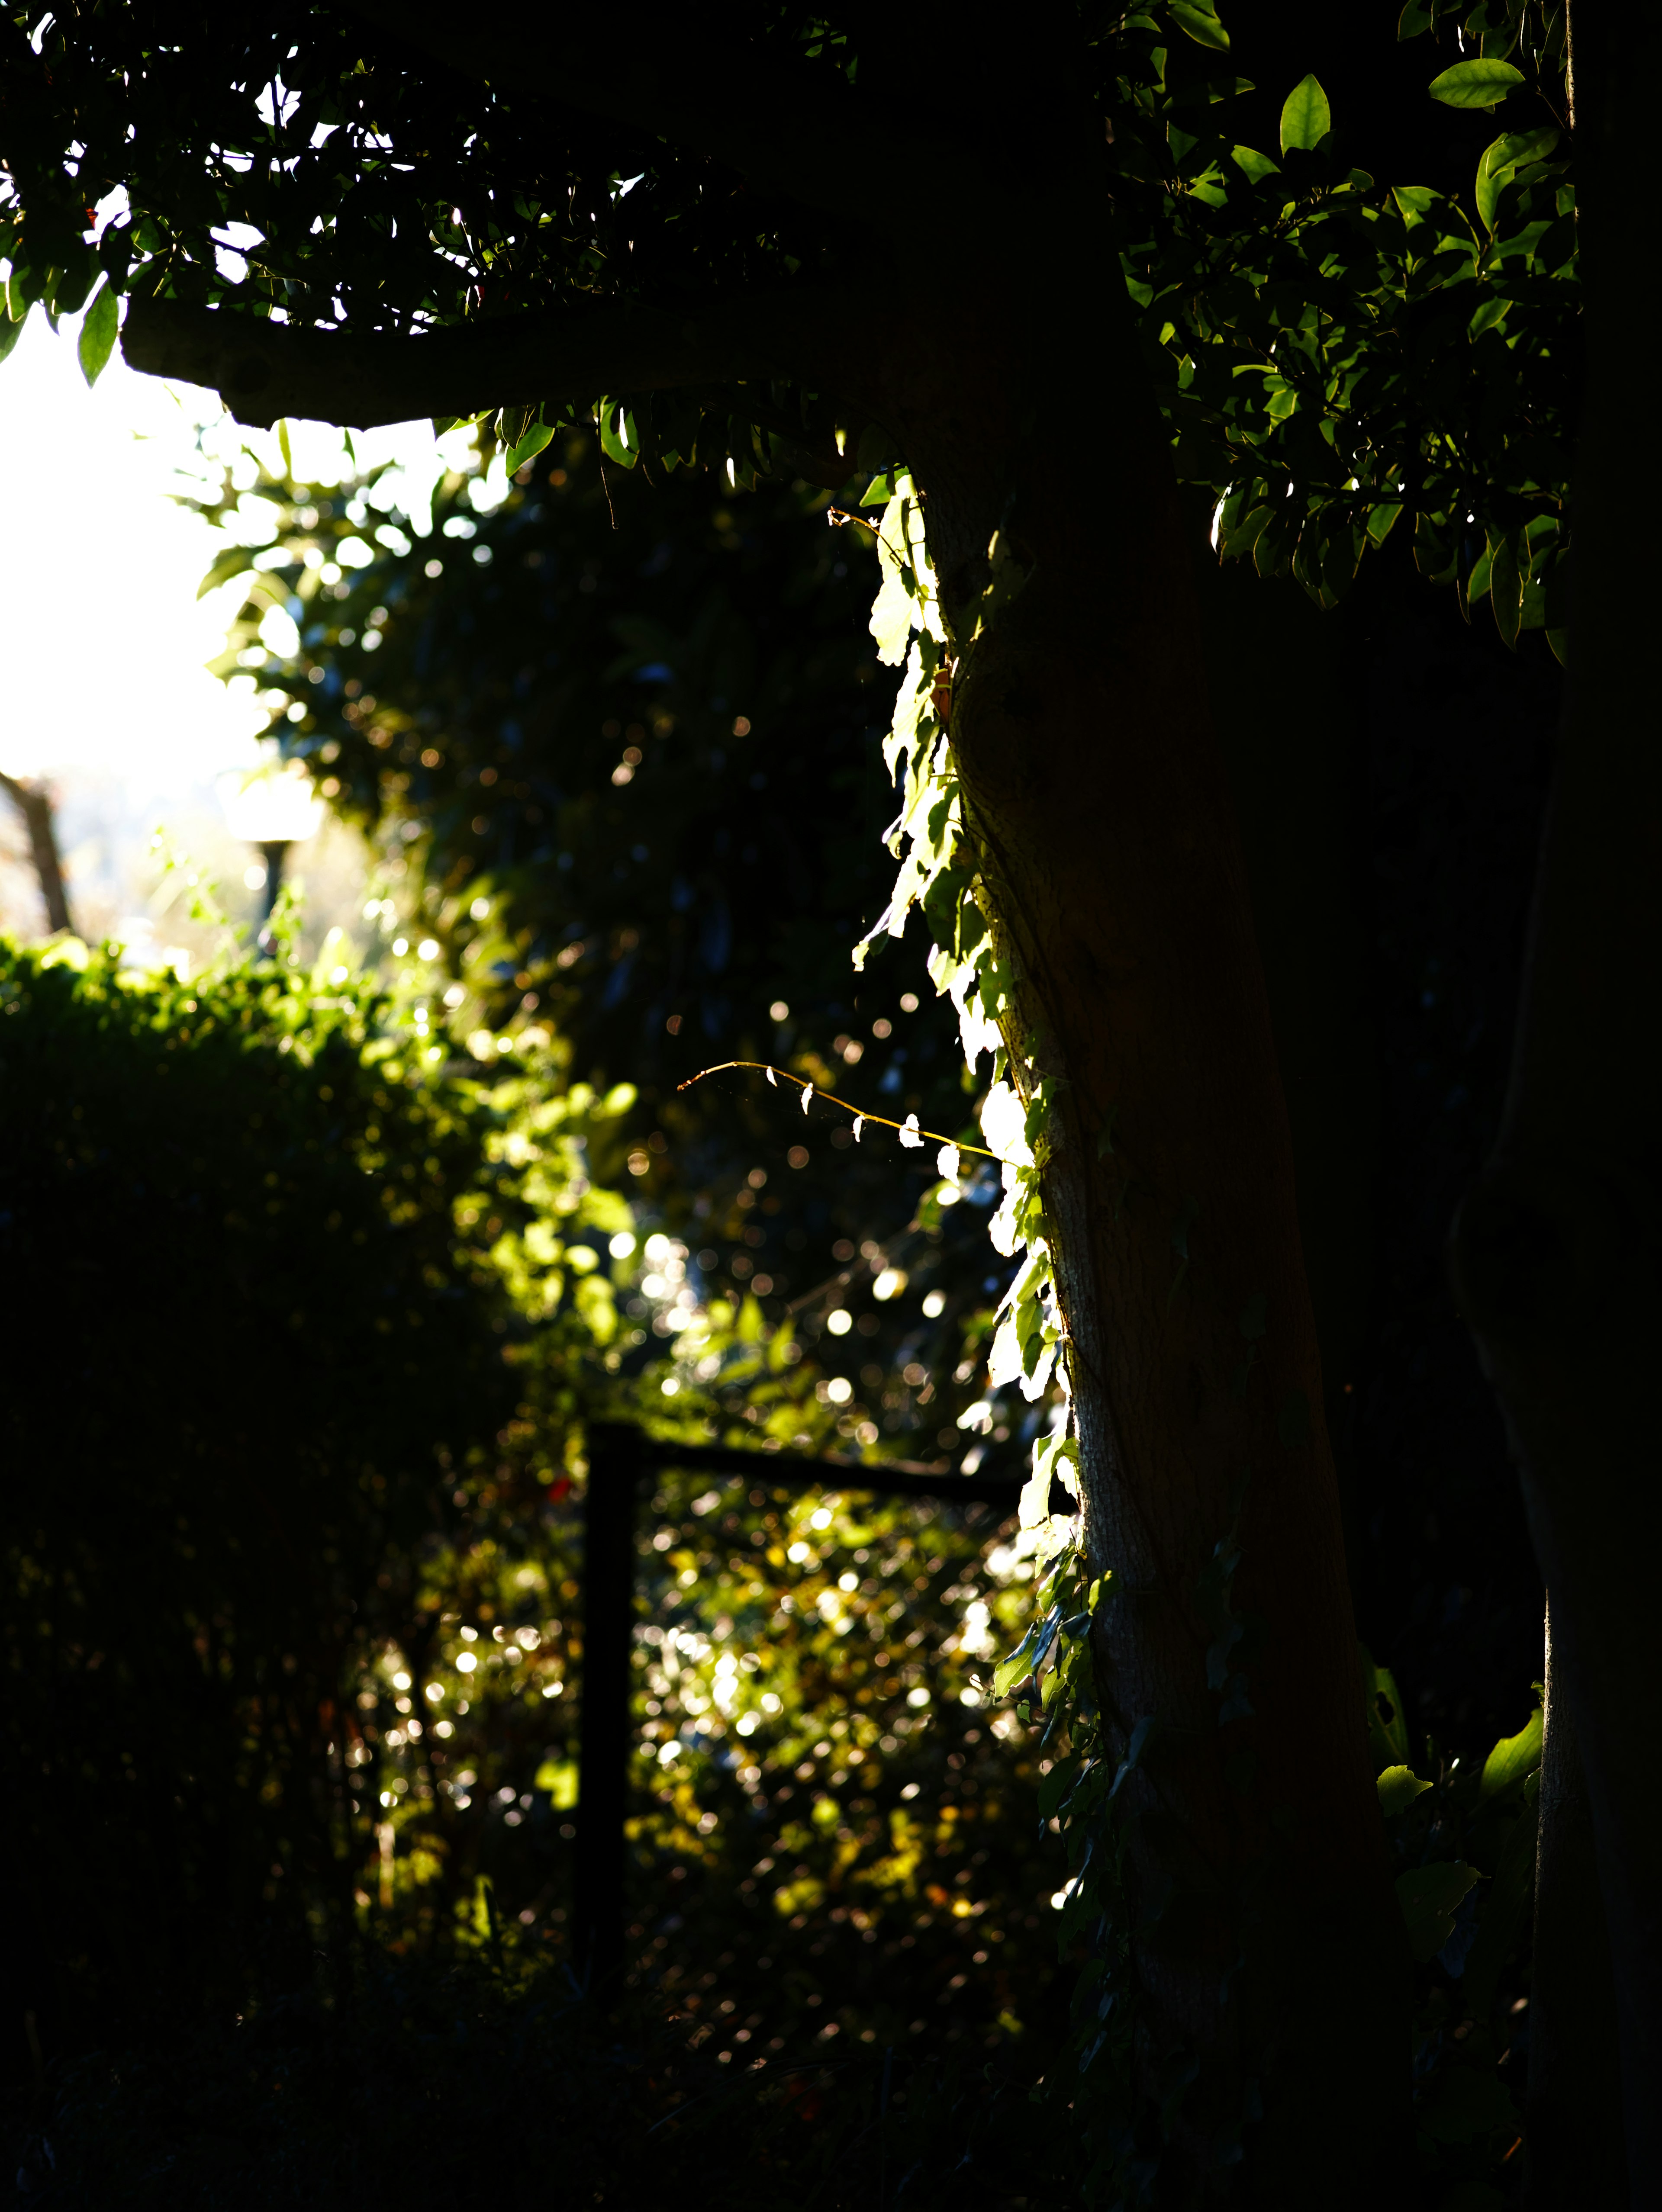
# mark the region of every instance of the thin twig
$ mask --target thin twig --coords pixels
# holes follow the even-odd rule
[[[770,1080],[781,1078],[855,1115],[857,1124],[870,1121],[892,1128],[904,1136],[929,1140],[1007,1164],[1001,1155],[980,1146],[917,1127],[915,1117],[906,1125],[861,1109],[827,1092],[822,1091],[813,1083],[771,1064],[737,1060],[704,1068],[678,1085],[678,1091],[685,1091],[708,1076],[730,1068],[758,1070],[767,1074]]]

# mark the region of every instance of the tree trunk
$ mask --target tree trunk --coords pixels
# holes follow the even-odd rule
[[[1399,2196],[1405,2181],[1409,1964],[1364,1746],[1355,1637],[1300,1237],[1288,1133],[1238,833],[1207,700],[1188,544],[1167,454],[1119,287],[1078,281],[1111,228],[1087,181],[1065,179],[1045,204],[1056,264],[1043,265],[1043,223],[1012,224],[1004,290],[989,299],[983,257],[973,308],[921,331],[890,410],[920,489],[949,621],[980,592],[995,528],[1010,543],[1026,583],[965,657],[953,708],[953,744],[996,937],[1015,960],[1032,1073],[1061,1079],[1061,1143],[1044,1174],[1044,1204],[1072,1351],[1090,1561],[1116,1581],[1096,1630],[1098,1672],[1117,1749],[1152,1717],[1149,1754],[1120,1793],[1135,1953],[1137,2061],[1144,2113],[1160,2109],[1180,2166],[1215,2187],[1261,2096],[1264,2123],[1245,2131],[1251,2187],[1279,2205],[1361,2206]],[[1056,363],[1089,363],[1093,422],[1056,460]],[[1239,1571],[1208,1595],[1239,1510]]]
[[[55,835],[52,800],[46,789],[0,772],[0,786],[10,797],[22,817],[29,835],[32,853],[50,933],[70,932],[72,926]]]
[[[1591,1804],[1620,2024],[1628,2165],[1634,2205],[1662,2204],[1662,2021],[1654,1995],[1662,1978],[1662,1771],[1645,1750],[1653,1729],[1652,1615],[1661,1525],[1654,1381],[1662,1298],[1655,1257],[1662,1217],[1654,1124],[1662,1067],[1654,981],[1662,963],[1662,769],[1652,665],[1662,580],[1662,550],[1633,502],[1657,438],[1647,388],[1662,351],[1662,297],[1649,204],[1647,90],[1662,63],[1662,21],[1653,10],[1578,0],[1570,19],[1587,376],[1574,488],[1575,608],[1560,757],[1543,843],[1511,1092],[1495,1158],[1460,1212],[1452,1252],[1457,1286],[1510,1428],[1537,1553],[1553,1602],[1555,1694],[1573,1714]],[[1543,1895],[1541,1938],[1555,1941]]]
[[[1534,2212],[1576,2204],[1591,2212],[1609,2212],[1629,2203],[1613,1982],[1592,1818],[1572,1711],[1558,1682],[1549,1604],[1546,1635],[1545,1725],[1540,1790],[1528,2063],[1526,2201]]]

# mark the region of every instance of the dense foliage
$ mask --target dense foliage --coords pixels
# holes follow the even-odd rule
[[[15,1771],[37,1778],[6,1841],[15,1877],[42,1905],[15,1984],[50,2055],[311,1987],[338,2002],[365,1941],[410,1957],[556,1972],[565,1953],[580,1688],[583,1417],[646,1401],[661,1427],[701,1437],[728,1420],[758,1443],[833,1442],[837,1410],[788,1328],[767,1330],[757,1303],[696,1300],[681,1244],[643,1232],[599,1176],[619,1165],[627,1099],[564,1081],[545,1031],[522,1025],[486,1076],[431,1041],[424,1011],[341,972],[235,961],[190,983],[137,975],[68,940],[34,956],[8,951],[3,975],[8,1276],[33,1287],[14,1323],[35,1384],[8,1398],[7,1465],[40,1472],[7,1488],[9,1724]],[[749,1491],[666,1476],[642,1527],[630,1946],[642,2002],[689,2023],[721,2063],[819,2044],[999,2042],[1045,2031],[1050,1873],[1018,1729],[975,1683],[1026,1607],[1032,1548],[995,1546],[986,1512],[775,1492],[761,1451]],[[618,1373],[632,1308],[661,1328],[637,1382]],[[75,1302],[121,1316],[92,1344],[62,1322]]]
[[[728,1072],[688,1092],[675,1087],[709,1062],[771,1057],[864,1108],[972,1137],[953,1018],[901,949],[863,978],[849,973],[844,947],[881,904],[874,717],[889,708],[863,616],[871,574],[867,532],[825,529],[822,497],[780,487],[735,501],[695,477],[653,486],[604,469],[593,441],[572,436],[510,484],[500,470],[454,472],[413,517],[399,471],[336,487],[231,482],[210,511],[234,537],[210,574],[250,588],[222,669],[256,674],[285,752],[305,763],[324,799],[377,841],[382,890],[370,918],[383,959],[432,985],[434,1013],[459,1037],[552,1023],[592,1081],[626,1073],[637,1095],[627,1121],[636,1204],[687,1243],[696,1282],[728,1297],[751,1289],[772,1316],[787,1310],[838,1389],[840,1435],[865,1449],[894,1437],[914,1458],[953,1462],[989,1449],[955,1425],[966,1411],[996,1452],[1020,1419],[983,1395],[972,1351],[1004,1278],[982,1242],[990,1180],[941,1182],[930,1150],[909,1153],[874,1130],[856,1147],[849,1114],[818,1103],[805,1117],[758,1076]]]
[[[35,956],[5,950],[0,974],[0,1184],[13,1376],[4,1403],[7,1723],[12,1771],[29,1778],[4,1837],[14,1881],[34,1898],[19,1977],[29,2003],[56,2027],[231,2001],[251,1973],[300,1974],[314,1941],[351,1913],[341,1881],[341,1703],[353,1648],[399,1612],[395,1566],[441,1518],[435,1451],[462,1463],[512,1407],[502,1351],[508,1322],[479,1238],[457,1235],[459,1186],[508,1203],[482,1152],[477,1091],[429,1073],[413,1038],[380,1034],[377,996],[361,984],[237,968],[203,988],[134,978],[70,941]]]

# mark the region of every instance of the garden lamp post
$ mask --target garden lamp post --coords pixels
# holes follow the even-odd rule
[[[301,764],[292,762],[280,766],[265,763],[223,795],[226,818],[233,836],[256,847],[263,857],[263,867],[251,865],[245,875],[245,883],[252,890],[264,887],[265,897],[257,942],[262,951],[271,950],[271,919],[281,886],[289,847],[314,836],[321,818],[321,806]]]

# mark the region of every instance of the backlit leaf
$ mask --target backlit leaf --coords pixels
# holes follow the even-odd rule
[[[1464,109],[1491,109],[1525,80],[1522,72],[1510,64],[1494,59],[1473,58],[1457,64],[1434,79],[1428,88],[1432,97],[1450,106]]]
[[[1420,1778],[1405,1764],[1388,1767],[1378,1777],[1377,1786],[1382,1814],[1388,1819],[1405,1810],[1421,1796],[1431,1789],[1431,1784]]]
[[[78,358],[82,372],[88,386],[94,386],[112,353],[118,330],[118,307],[116,295],[107,279],[100,286],[86,314],[78,342]]]
[[[1513,1736],[1498,1741],[1485,1760],[1479,1795],[1480,1803],[1522,1781],[1541,1764],[1543,1740],[1543,1711],[1538,1705],[1522,1730]]]
[[[1313,75],[1307,75],[1290,93],[1282,112],[1280,125],[1280,144],[1282,154],[1294,150],[1314,151],[1332,127],[1330,105],[1323,87]]]
[[[1172,21],[1178,24],[1191,40],[1215,49],[1227,50],[1230,44],[1228,34],[1215,14],[1189,0],[1168,0],[1168,11]]]

